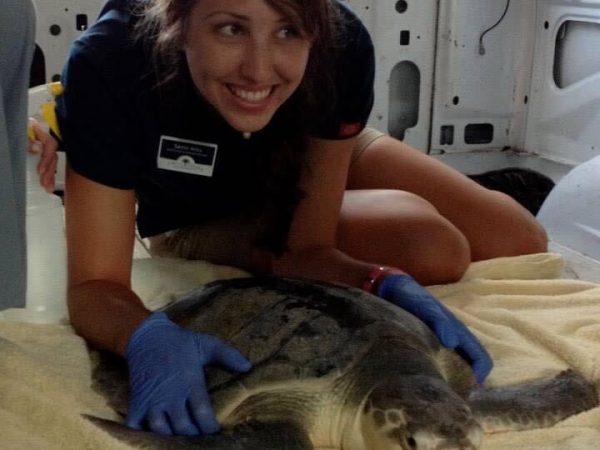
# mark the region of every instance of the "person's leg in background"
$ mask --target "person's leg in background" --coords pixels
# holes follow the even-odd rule
[[[21,307],[25,305],[26,277],[26,261],[25,196],[26,192],[25,168],[27,141],[26,129],[27,125],[27,94],[31,61],[34,49],[35,17],[34,8],[30,0],[0,0],[0,197],[0,310],[12,307]]]

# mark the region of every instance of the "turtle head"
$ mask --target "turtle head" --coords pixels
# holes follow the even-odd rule
[[[474,418],[468,406],[462,398],[452,391],[443,379],[418,375],[401,377],[392,383],[381,385],[372,391],[365,403],[362,420],[362,432],[367,448],[373,448],[389,450],[475,450],[480,447],[483,433],[480,425]]]

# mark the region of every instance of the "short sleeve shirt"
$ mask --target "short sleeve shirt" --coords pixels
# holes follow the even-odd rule
[[[222,217],[241,213],[252,200],[253,186],[258,185],[256,166],[264,152],[273,151],[284,141],[286,131],[295,125],[286,122],[285,103],[266,127],[247,139],[229,125],[195,88],[186,66],[182,68],[169,97],[158,87],[148,44],[132,38],[133,17],[130,13],[131,0],[108,0],[97,22],[74,43],[63,73],[64,93],[57,100],[57,115],[69,164],[79,174],[96,182],[119,189],[135,189],[138,202],[137,224],[140,234],[144,237]],[[368,33],[358,18],[346,7],[339,3],[348,38],[335,59],[334,81],[337,93],[335,103],[326,116],[314,120],[309,127],[315,136],[327,139],[343,139],[357,134],[364,128],[372,107],[374,67],[373,48]]]

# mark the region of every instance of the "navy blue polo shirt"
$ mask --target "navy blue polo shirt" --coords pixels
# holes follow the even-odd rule
[[[153,69],[149,43],[134,41],[131,34],[135,18],[129,12],[132,0],[108,0],[96,23],[74,43],[63,74],[64,94],[57,100],[57,115],[69,164],[78,173],[96,182],[119,189],[135,189],[138,202],[137,224],[140,234],[144,237],[222,217],[245,213],[249,205],[256,205],[257,186],[263,184],[265,175],[259,168],[270,152],[277,151],[297,126],[290,112],[296,99],[292,96],[280,109],[267,126],[247,139],[229,125],[195,89],[184,60],[181,72],[167,91],[157,87],[157,76]],[[302,118],[314,136],[330,139],[346,138],[359,133],[365,125],[372,107],[374,67],[373,47],[368,33],[358,18],[347,7],[340,5],[346,29],[344,44],[335,56],[336,66],[333,72],[336,96],[327,116]]]

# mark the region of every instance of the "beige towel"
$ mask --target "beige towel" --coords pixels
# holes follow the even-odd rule
[[[503,258],[473,264],[462,281],[456,284],[430,287],[431,291],[452,308],[457,315],[468,324],[490,351],[495,361],[495,367],[487,382],[491,385],[503,385],[554,374],[567,367],[572,367],[600,386],[600,285],[580,281],[559,279],[563,262],[559,256],[547,253],[513,258]],[[113,413],[90,388],[91,359],[82,340],[73,334],[69,326],[31,325],[0,322],[0,448],[4,450],[20,449],[128,449],[124,444],[119,443],[79,417],[80,412],[113,418]],[[178,293],[196,285],[218,278],[228,278],[243,274],[237,270],[196,262],[154,259],[135,262],[134,284],[153,308],[168,302]],[[484,450],[504,449],[595,450],[600,443],[600,407],[566,420],[549,429],[520,432],[504,432],[485,436]]]

